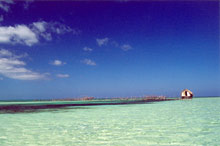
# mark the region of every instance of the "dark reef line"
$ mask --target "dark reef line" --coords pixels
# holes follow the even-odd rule
[[[137,104],[145,104],[151,102],[167,101],[174,100],[178,100],[176,99],[168,99],[164,97],[147,97],[147,98],[129,99],[126,98],[105,100],[97,101],[99,100],[89,100],[87,103],[85,100],[85,103],[72,103],[66,104],[68,103],[52,104],[37,104],[33,102],[32,104],[16,104],[4,105],[0,105],[0,114],[3,113],[15,113],[30,112],[34,112],[38,110],[49,109],[59,109],[69,107],[73,107],[88,106],[92,106],[111,105],[118,105]],[[92,101],[94,102],[89,102]],[[66,99],[65,101],[67,101]]]

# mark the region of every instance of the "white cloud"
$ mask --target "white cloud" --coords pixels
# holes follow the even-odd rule
[[[66,63],[59,60],[55,60],[49,63],[52,65],[59,66],[66,64]]]
[[[86,51],[90,52],[94,49],[88,47],[84,47],[83,50]]]
[[[129,44],[125,44],[121,46],[121,48],[123,51],[127,51],[132,49],[132,48]]]
[[[70,76],[67,74],[57,74],[56,76],[60,78],[68,78]]]
[[[46,78],[46,74],[41,74],[37,72],[32,71],[26,68],[26,62],[23,61],[17,58],[22,58],[20,57],[24,55],[18,55],[14,54],[8,50],[2,49],[0,51],[0,74],[6,77],[14,79],[23,80],[33,80],[44,79]]]
[[[65,25],[57,22],[54,22],[48,23],[44,21],[38,21],[40,22],[35,22],[28,26],[27,25],[23,25],[7,26],[0,26],[0,43],[15,44],[23,44],[29,46],[31,46],[39,42],[41,38],[46,40],[48,41],[52,40],[52,36],[53,34],[57,35],[61,35],[65,33],[71,32],[74,34],[76,34],[78,32]]]
[[[10,7],[9,4],[13,4],[13,1],[11,0],[0,0],[0,9],[1,9],[6,12],[9,12]]]
[[[95,61],[93,61],[90,59],[86,59],[82,60],[82,64],[83,63],[87,65],[94,66],[96,65]]]
[[[36,43],[38,42],[37,36],[30,28],[25,25],[16,25],[15,27],[11,26],[8,27],[0,26],[0,43],[10,43],[14,44],[16,43],[25,44],[29,46],[31,46]]]
[[[102,46],[107,44],[109,40],[109,38],[105,37],[107,38],[100,39],[96,39],[97,42],[99,46]]]

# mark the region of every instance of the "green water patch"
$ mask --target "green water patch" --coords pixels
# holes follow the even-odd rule
[[[0,146],[18,146],[35,145],[52,146],[56,145],[60,146],[71,145],[83,146],[87,145],[91,146],[96,145],[122,145],[165,146],[192,146],[210,146],[218,146],[220,142],[220,115],[220,98],[195,98],[191,100],[177,100],[165,102],[146,102],[143,104],[128,104],[93,106],[68,106],[61,108],[39,109],[34,112],[17,112],[13,114],[9,113],[4,114],[0,114]],[[79,103],[91,103],[96,101],[80,101]]]

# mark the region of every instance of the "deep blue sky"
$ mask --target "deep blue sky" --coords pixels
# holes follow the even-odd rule
[[[61,2],[57,1],[49,2],[45,1],[39,2],[34,1],[30,3],[22,2],[2,3],[10,8],[8,10],[0,9],[0,48],[13,54],[13,56],[0,54],[0,58],[3,62],[0,66],[0,100],[13,99],[59,98],[88,96],[103,97],[134,96],[155,95],[176,96],[180,96],[181,90],[187,88],[193,91],[196,96],[220,96],[220,64],[219,41],[219,2],[215,1],[209,2],[128,2]],[[18,31],[17,27],[23,25],[35,34],[37,38],[37,42],[29,44],[25,42],[31,35]],[[44,31],[37,31],[33,24],[36,23],[44,24]],[[4,63],[4,59],[8,61],[13,60],[22,61],[25,65]],[[28,70],[21,73],[21,76],[17,77],[18,71],[13,71],[19,68]],[[14,68],[7,72],[7,65]],[[1,40],[1,35],[4,39],[7,34],[7,41]],[[36,78],[30,78],[30,74],[36,75]],[[60,29],[62,33],[57,33],[56,28]],[[4,32],[8,32],[6,35],[1,32],[1,27]],[[50,35],[49,39],[43,36],[46,35]]]

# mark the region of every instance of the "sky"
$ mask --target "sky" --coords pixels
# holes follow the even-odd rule
[[[74,98],[89,96],[93,96],[98,98],[111,97],[126,97],[152,95],[162,95],[170,97],[179,97],[182,90],[187,88],[191,90],[195,96],[220,96],[220,69],[219,28],[219,1],[183,1],[179,2],[171,1],[150,1],[146,2],[124,1],[107,1],[103,2],[99,1],[94,2],[84,1],[22,1],[0,0],[0,100],[31,99]]]

